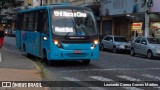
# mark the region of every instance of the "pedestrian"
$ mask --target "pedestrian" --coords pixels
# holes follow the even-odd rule
[[[0,27],[0,47],[1,49],[4,43],[4,28],[1,24]]]

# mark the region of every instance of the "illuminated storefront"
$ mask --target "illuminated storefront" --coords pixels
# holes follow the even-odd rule
[[[132,32],[132,37],[135,37],[143,35],[142,24],[142,22],[138,22],[136,23],[132,23],[132,30],[131,28]]]
[[[160,21],[158,22],[151,22],[150,25],[150,34],[151,36],[160,38]]]

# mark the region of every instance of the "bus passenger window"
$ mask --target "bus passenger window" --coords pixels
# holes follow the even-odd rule
[[[23,30],[27,30],[27,22],[28,14],[24,14],[23,23],[22,31]]]
[[[35,14],[31,13],[30,12],[28,19],[28,30],[33,31],[33,15]]]
[[[35,12],[34,15],[34,31],[37,31],[38,29],[38,12]]]
[[[48,25],[48,20],[47,11],[45,11],[45,13],[43,17],[44,25],[44,30],[43,28],[44,32],[44,33],[49,34]]]

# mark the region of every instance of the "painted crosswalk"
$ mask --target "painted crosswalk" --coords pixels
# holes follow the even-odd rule
[[[116,77],[122,80],[122,79],[126,81],[130,81],[139,82],[140,81],[144,82],[144,79],[141,80],[140,77],[140,76],[150,79],[160,80],[160,77],[158,76],[153,76],[149,74],[143,74],[139,75],[139,77],[138,79],[135,75],[134,77],[127,75],[115,75]],[[111,81],[119,83],[119,81],[109,78],[106,76],[98,76],[94,75],[92,76],[88,76],[86,77],[94,80],[92,81],[98,81],[107,82],[105,81],[110,82]],[[126,90],[144,90],[145,87],[120,87],[118,88],[122,88]],[[63,77],[63,79],[70,81],[85,81],[83,80],[82,80],[78,78],[78,79],[74,77],[75,78],[71,77]],[[92,86],[94,87],[87,87],[94,90],[105,90],[107,89],[102,87],[98,87]],[[152,88],[160,90],[160,87],[149,87]],[[89,84],[91,83],[87,83],[86,85]]]
[[[63,79],[70,81],[82,81],[74,78],[68,77],[63,77]]]
[[[95,87],[93,85],[87,83],[83,83],[83,84],[87,84],[89,86],[93,86],[93,87],[87,87],[93,90],[107,90],[105,88],[97,87]],[[68,81],[82,81],[80,80],[75,78],[67,77],[61,77],[64,79]]]
[[[101,81],[114,81],[112,79],[106,78],[99,76],[88,76],[91,78]]]
[[[149,74],[143,74],[142,76],[149,78],[150,78],[160,81],[160,77],[151,75]]]
[[[125,75],[121,75],[117,77],[124,79],[125,79],[129,81],[140,81],[142,80],[138,79],[128,76]]]
[[[114,80],[100,76],[88,76],[99,81],[114,81]],[[121,87],[127,90],[144,90],[139,88],[134,87]],[[127,76],[127,78],[128,78],[128,77]]]

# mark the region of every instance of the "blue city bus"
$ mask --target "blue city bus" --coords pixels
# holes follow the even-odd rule
[[[91,60],[98,60],[99,55],[98,30],[96,25],[96,21],[92,12],[89,8],[65,5],[49,5],[47,6],[43,6],[22,10],[18,12],[17,11],[16,30],[16,42],[17,48],[21,49],[22,50],[28,55],[33,55],[49,62],[55,60],[81,60],[85,64],[89,64]]]

